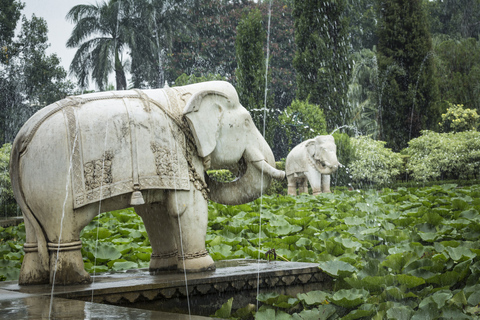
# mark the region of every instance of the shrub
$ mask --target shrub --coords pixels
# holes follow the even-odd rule
[[[217,80],[225,80],[225,78],[218,74],[213,74],[209,73],[205,75],[199,76],[193,75],[195,74],[187,75],[184,73],[178,77],[175,81],[173,85],[174,86],[182,86],[190,84],[193,84],[201,82]]]
[[[226,169],[222,169],[220,170],[211,170],[207,171],[208,176],[214,180],[221,182],[229,182],[233,181],[236,177],[232,172]]]
[[[0,149],[0,204],[2,208],[5,212],[0,215],[5,216],[17,216],[17,207],[16,202],[14,198],[9,172],[9,165],[11,149],[12,147],[10,143],[5,143]]]
[[[345,168],[348,167],[353,160],[355,150],[354,149],[350,141],[350,137],[345,133],[334,133],[333,135],[337,149],[337,156],[338,160],[344,167],[338,169],[332,176],[332,184],[336,186],[342,185],[345,186],[351,181],[349,174]]]
[[[350,139],[351,143],[355,150],[354,159],[348,167],[348,169],[354,183],[362,183],[388,184],[393,182],[397,176],[401,174],[403,167],[403,163],[401,155],[392,151],[391,149],[385,147],[386,142],[374,140],[368,136],[362,136],[360,137]]]
[[[469,131],[454,133],[437,133],[430,131],[422,131],[422,136],[411,140],[408,147],[405,151],[410,157],[407,166],[407,172],[410,173],[414,180],[421,181],[444,179],[469,179],[478,177],[480,170],[480,133],[476,131]]]
[[[315,137],[319,135],[323,135],[327,134],[325,117],[322,110],[318,105],[311,104],[307,101],[295,100],[287,108],[279,117],[280,122],[285,128],[287,135],[289,144],[294,146],[304,141]]]
[[[460,132],[472,130],[476,130],[478,128],[480,116],[477,114],[476,110],[464,109],[462,104],[457,104],[457,105],[449,103],[449,107],[450,106],[445,114],[442,114],[442,123],[439,124],[442,126],[444,132]]]

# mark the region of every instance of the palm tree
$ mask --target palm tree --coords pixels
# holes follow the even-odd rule
[[[76,76],[78,80],[78,85],[82,88],[88,87],[90,75],[94,81],[96,85],[100,90],[104,90],[108,81],[108,77],[113,70],[115,72],[116,84],[116,90],[126,89],[125,63],[121,59],[122,54],[128,46],[128,40],[131,36],[132,31],[125,22],[127,16],[123,9],[121,0],[108,0],[108,2],[98,3],[94,5],[78,5],[73,7],[66,16],[66,20],[71,20],[75,25],[71,35],[67,42],[67,47],[72,48],[79,47],[70,65],[70,72]]]

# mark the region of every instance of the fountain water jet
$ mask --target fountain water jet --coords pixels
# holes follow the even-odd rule
[[[268,73],[269,63],[270,45],[269,47],[270,39],[271,13],[271,0],[269,2],[268,15],[267,38],[266,60],[265,77],[265,86],[264,103],[263,126],[263,130],[262,134],[265,139],[266,125],[267,107],[268,85]],[[259,231],[258,235],[259,239],[259,248],[257,260],[258,265],[257,274],[257,290],[256,309],[258,312],[259,306],[258,296],[260,293],[260,264],[261,240],[261,236],[262,228],[261,230],[262,220],[262,215],[263,193],[263,184],[264,166],[262,162],[261,171],[261,177],[262,175],[261,184],[261,190],[259,216]],[[261,151],[264,152],[264,150]]]
[[[54,267],[53,278],[52,283],[49,313],[49,318],[51,318],[53,302],[54,298],[53,296],[54,292],[56,275],[57,271],[58,260],[60,252],[60,248],[63,225],[65,213],[65,209],[69,193],[69,186],[71,182],[71,174],[73,163],[73,159],[74,151],[77,145],[79,136],[78,131],[79,126],[78,125],[78,118],[76,118],[76,127],[74,140],[71,152],[70,153],[70,159],[69,164],[68,173],[66,177],[65,194],[64,202],[63,203],[61,219],[60,224],[60,229],[57,249],[55,262]]]

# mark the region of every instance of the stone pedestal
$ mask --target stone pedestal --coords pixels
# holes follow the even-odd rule
[[[322,272],[316,264],[295,262],[271,262],[239,259],[239,260],[216,261],[217,271],[187,274],[175,272],[165,272],[160,274],[152,275],[146,269],[130,270],[124,273],[105,274],[94,276],[93,284],[69,286],[55,286],[54,291],[55,297],[140,309],[188,314],[189,309],[191,314],[203,316],[210,316],[233,296],[233,310],[246,306],[250,303],[256,304],[257,291],[261,293],[272,292],[294,296],[298,293],[303,293],[315,290],[327,290],[331,288],[331,278]],[[0,289],[37,295],[49,295],[51,291],[51,286],[45,285],[22,287],[10,282],[10,285],[2,285]]]

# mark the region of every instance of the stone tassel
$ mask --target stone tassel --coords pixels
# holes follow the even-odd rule
[[[141,205],[145,204],[145,203],[144,199],[140,190],[139,191],[137,186],[136,188],[137,190],[132,193],[130,201],[130,205],[133,206]]]

